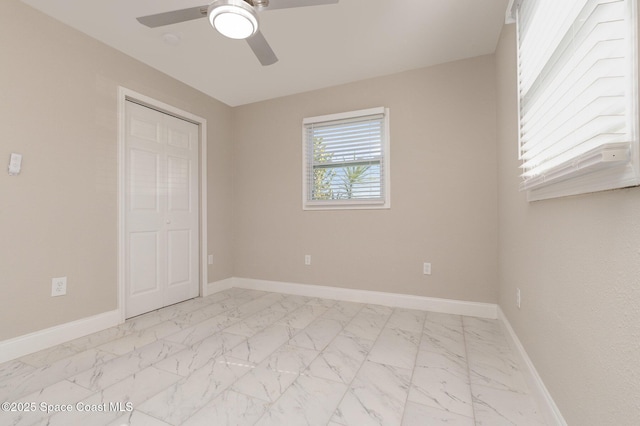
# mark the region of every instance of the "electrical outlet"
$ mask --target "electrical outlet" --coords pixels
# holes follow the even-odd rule
[[[518,287],[516,290],[516,305],[520,310],[521,304],[521,291]]]
[[[431,275],[431,263],[426,263],[426,261],[423,265],[423,274],[426,275]]]
[[[209,265],[213,265],[214,262],[213,255],[208,255],[208,263]]]
[[[52,281],[52,291],[51,296],[54,297],[59,296],[66,295],[67,281],[67,277],[61,277],[57,278],[53,278]]]
[[[305,265],[311,265],[311,255],[305,255]]]

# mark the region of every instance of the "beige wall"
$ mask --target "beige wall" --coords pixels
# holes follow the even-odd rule
[[[3,0],[0,4],[0,130],[0,157],[3,169],[0,176],[0,340],[9,338],[115,309],[117,305],[117,87],[121,85],[207,119],[209,175],[208,200],[209,252],[216,256],[216,266],[209,268],[209,280],[213,281],[232,276],[232,262],[228,249],[231,238],[231,108],[204,95],[14,0]],[[23,154],[23,172],[18,177],[8,177],[6,169],[11,151]],[[51,277],[68,276],[68,296],[51,298]]]
[[[640,416],[640,188],[627,189],[528,203],[518,188],[515,26],[505,26],[496,55],[498,111],[499,177],[499,262],[500,304],[569,425],[637,425]],[[522,291],[522,309],[515,308],[516,287]]]
[[[361,289],[493,303],[497,301],[497,215],[495,121],[495,84],[493,55],[476,58],[234,108],[234,274],[240,277]],[[391,151],[391,210],[302,211],[302,118],[378,106],[390,107]],[[424,261],[432,263],[433,275],[422,275]],[[304,266],[304,254],[312,255],[312,266]]]

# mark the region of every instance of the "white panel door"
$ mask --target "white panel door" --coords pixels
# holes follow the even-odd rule
[[[125,273],[126,305],[125,312],[127,318],[195,297],[199,291],[199,235],[198,142],[198,126],[194,124],[137,104],[126,101],[125,179],[126,185],[125,251]]]

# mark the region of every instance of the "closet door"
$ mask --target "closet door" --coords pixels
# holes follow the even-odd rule
[[[126,101],[125,179],[126,183],[125,256],[126,318],[189,299],[197,296],[199,288],[198,147],[198,126],[194,124],[137,104]]]

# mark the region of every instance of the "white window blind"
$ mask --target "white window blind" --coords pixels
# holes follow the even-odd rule
[[[388,112],[383,108],[371,109],[303,119],[305,156],[304,173],[304,207],[309,209],[318,208],[355,208],[388,207],[388,141],[387,134]]]
[[[522,162],[522,190],[529,190],[529,199],[537,199],[638,185],[637,96],[636,53],[637,47],[635,0],[521,0],[517,5],[520,123],[519,155]]]

